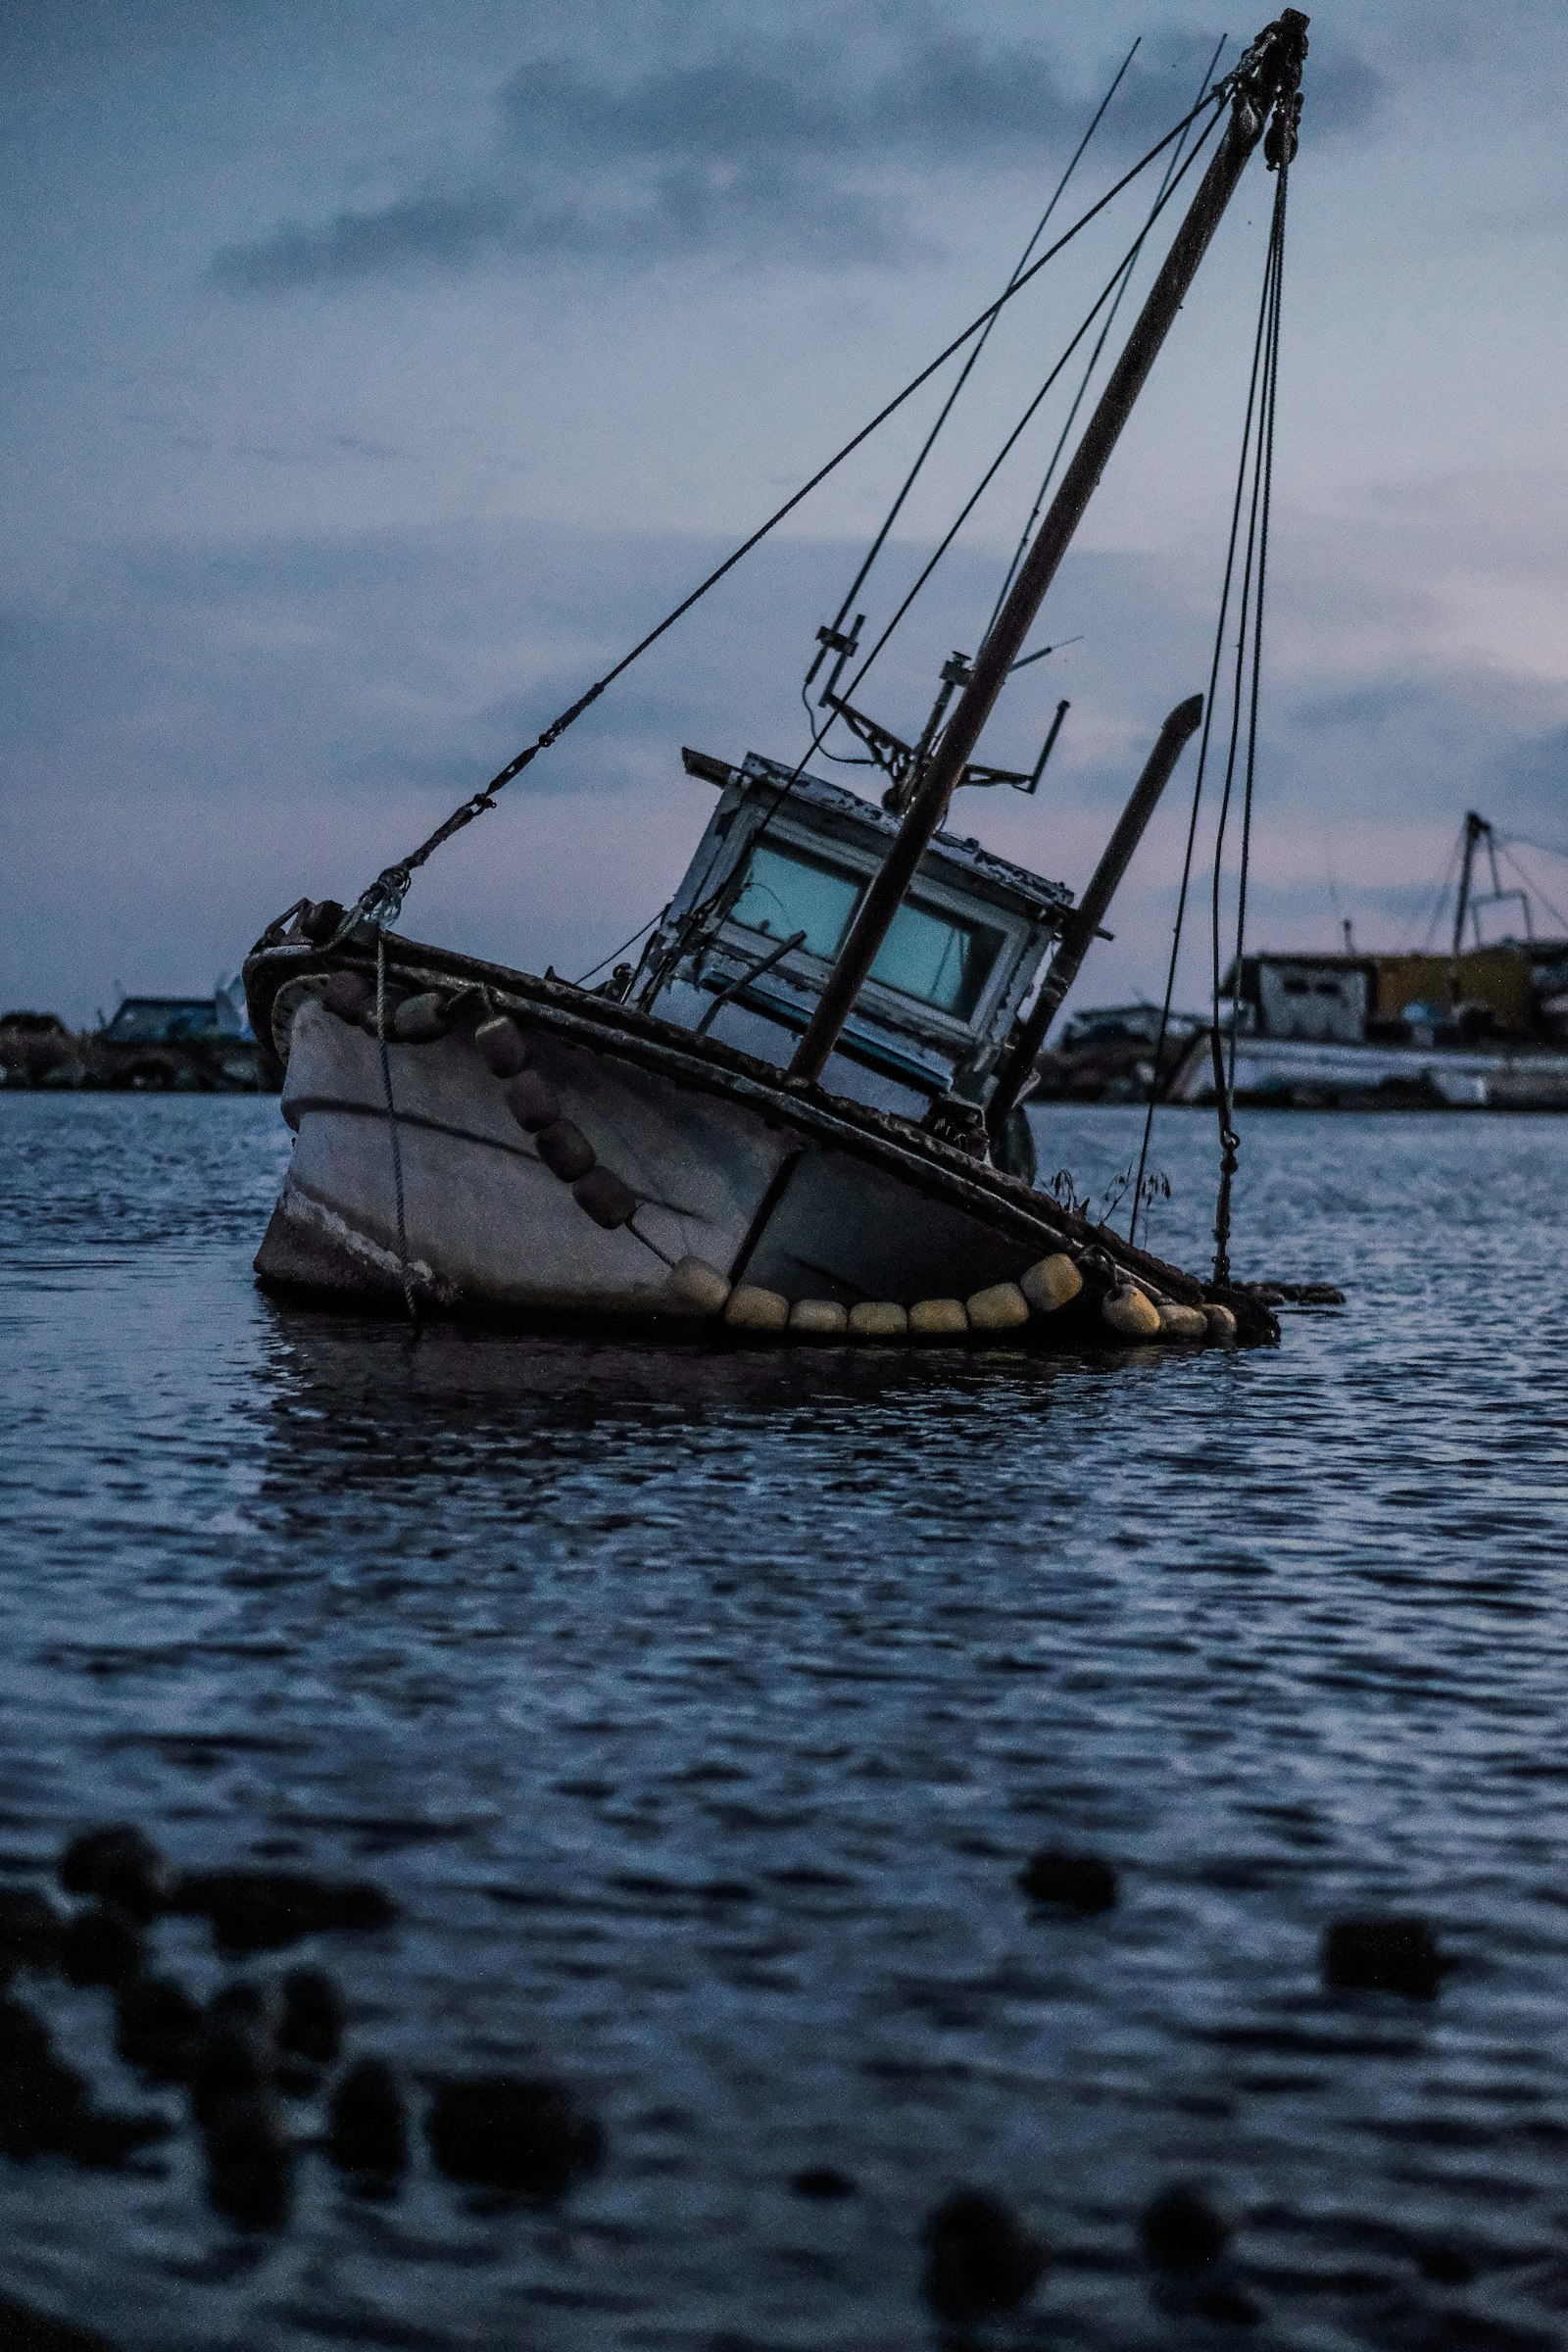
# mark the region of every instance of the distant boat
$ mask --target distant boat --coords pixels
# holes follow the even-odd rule
[[[250,1025],[241,980],[220,981],[208,998],[150,995],[123,996],[114,1014],[95,1029],[76,1036],[55,1014],[17,1012],[0,1015],[0,1085],[42,1087],[53,1090],[104,1089],[117,1091],[227,1093],[269,1091],[273,1082]]]
[[[1141,1001],[1133,1004],[1086,1008],[1068,1022],[1053,1046],[1039,1056],[1039,1081],[1031,1102],[1063,1101],[1144,1104],[1152,1093],[1164,1100],[1176,1071],[1185,1065],[1189,1044],[1197,1036],[1208,1037],[1208,1018],[1189,1013],[1163,1013],[1160,1006]]]
[[[1465,817],[1450,949],[1446,954],[1257,952],[1226,975],[1224,990],[1236,1012],[1235,1094],[1240,1104],[1319,1109],[1395,1107],[1568,1110],[1568,938],[1534,937],[1530,894],[1501,886],[1496,867],[1497,837],[1490,821],[1473,811]],[[1171,1086],[1172,1101],[1212,1103],[1214,1079],[1206,1030],[1190,1044]],[[1519,903],[1527,935],[1488,945],[1479,943],[1480,908],[1502,901]],[[1477,854],[1484,848],[1491,853],[1493,889],[1483,896],[1475,887]]]
[[[1199,106],[1226,123],[1193,203],[974,659],[953,657],[924,726],[906,740],[852,705],[839,680],[858,642],[848,609],[818,636],[830,669],[818,703],[850,729],[888,787],[879,807],[798,765],[686,750],[686,769],[715,785],[719,799],[685,877],[638,957],[594,990],[417,943],[390,930],[416,867],[534,755],[524,754],[352,907],[303,900],[265,932],[244,967],[254,1029],[283,1068],[282,1113],[297,1134],[291,1166],[256,1263],[265,1285],[342,1304],[614,1328],[886,1339],[1010,1333],[1043,1344],[1277,1337],[1270,1309],[1248,1290],[1170,1267],[1033,1188],[1018,1109],[1045,1037],[1203,705],[1195,696],[1168,716],[1084,899],[941,827],[961,786],[1037,787],[1063,707],[1032,771],[982,766],[975,748],[1049,586],[1229,199],[1265,131],[1271,169],[1293,154],[1306,19],[1287,10]]]

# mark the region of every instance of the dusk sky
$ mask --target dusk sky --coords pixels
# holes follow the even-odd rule
[[[204,992],[301,893],[350,897],[510,757],[1002,287],[1075,140],[1135,33],[1143,46],[1057,217],[1069,220],[1187,109],[1221,32],[1235,54],[1262,23],[1184,0],[1103,5],[564,6],[480,0],[12,2],[0,31],[7,177],[4,692],[6,900],[0,1001],[88,1018],[123,988]],[[1568,377],[1568,14],[1540,0],[1369,0],[1313,14],[1300,156],[1293,172],[1252,938],[1286,946],[1409,943],[1467,806],[1518,835],[1568,847],[1568,509],[1560,387]],[[712,797],[680,771],[679,745],[795,759],[806,745],[800,675],[944,388],[933,385],[416,883],[405,930],[575,976],[654,913],[679,878]],[[966,794],[952,824],[1079,889],[1166,710],[1205,681],[1272,183],[1257,157],[1048,604],[1039,636],[1083,639],[1015,681],[983,746],[989,760],[1031,759],[1060,695],[1073,705],[1042,795]],[[1007,312],[866,600],[880,621],[1011,424],[1143,217],[1143,180]],[[945,653],[973,646],[1063,415],[1058,401],[1028,431],[865,700],[901,733],[917,728]],[[1158,991],[1179,852],[1183,768],[1079,989],[1084,1004]],[[1566,909],[1568,861],[1526,858]]]

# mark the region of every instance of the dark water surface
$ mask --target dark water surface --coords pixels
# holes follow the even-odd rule
[[[1250,1121],[1240,1214],[1242,1272],[1342,1280],[1345,1313],[1290,1316],[1278,1351],[1052,1362],[1008,1352],[713,1354],[395,1331],[269,1304],[248,1272],[287,1146],[271,1101],[4,1097],[1,1864],[39,1877],[83,1820],[132,1815],[186,1863],[264,1855],[372,1875],[404,1907],[396,1928],[320,1948],[351,1995],[354,2044],[404,2064],[559,2070],[604,2117],[610,2154],[600,2175],[555,2211],[478,2206],[419,2165],[395,2204],[357,2203],[312,2154],[287,2230],[248,2239],[208,2213],[188,2133],[122,2176],[0,2162],[0,2284],[139,2347],[908,2347],[934,2340],[918,2297],[920,2221],[955,2183],[1003,2190],[1051,2245],[1053,2265],[1028,2310],[977,2339],[1000,2346],[1554,2346],[1568,2326],[1567,1388],[1564,1382],[1568,1130],[1550,1119],[1278,1116]],[[1140,2205],[1173,2178],[1203,2180],[1237,2219],[1235,2273],[1263,2315],[1248,2334],[1161,2302],[1137,2250]],[[1321,1989],[1316,1939],[1334,1915],[1369,1905],[1429,1912],[1457,1963],[1433,2004]],[[1013,1873],[1046,1840],[1094,1846],[1123,1870],[1121,1904],[1096,1920],[1031,1918]],[[1200,1255],[1212,1178],[1208,1119],[1172,1114],[1158,1154],[1177,1188],[1155,1245]],[[1129,1115],[1096,1110],[1043,1125],[1044,1162],[1102,1183],[1126,1158]],[[109,2097],[146,2097],[112,2058],[102,1994],[46,1996],[62,2041]],[[196,1922],[171,1922],[162,1948],[194,1985],[220,1980]],[[789,2193],[807,2164],[840,2166],[859,2192],[827,2205]]]

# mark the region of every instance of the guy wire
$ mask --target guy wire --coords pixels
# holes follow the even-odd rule
[[[1170,952],[1129,1220],[1129,1243],[1135,1241],[1165,1046],[1167,1041],[1212,732],[1215,697],[1234,582],[1242,505],[1245,495],[1258,393],[1268,308],[1270,263],[1266,263],[1244,420],[1244,431],[1213,646]]]
[[[899,514],[980,357],[1002,313],[994,311],[968,355],[841,604],[831,627],[838,634],[877,560]],[[1006,284],[1008,294],[1014,289],[1077,167],[1141,45],[1141,34],[1135,38],[1066,166]]]
[[[445,841],[494,805],[494,795],[557,741],[610,686],[734,568],[737,564],[1007,304],[1186,129],[1208,103],[1217,114],[1226,94],[1223,83],[1157,142],[981,313],[689,593],[483,787],[465,802],[402,861],[383,870],[346,920],[345,929],[362,920],[386,919],[388,908],[395,912],[415,873]]]

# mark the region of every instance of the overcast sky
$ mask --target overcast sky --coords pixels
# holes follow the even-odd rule
[[[5,894],[0,999],[86,1017],[123,987],[202,991],[301,892],[348,897],[507,759],[999,289],[1120,57],[1143,43],[1057,219],[1069,219],[1188,108],[1215,40],[1257,30],[1201,0],[1104,3],[555,6],[548,1],[13,0],[0,23],[5,174]],[[1568,515],[1560,386],[1568,377],[1568,14],[1540,0],[1365,0],[1316,13],[1291,209],[1253,937],[1282,945],[1400,944],[1418,931],[1464,808],[1568,848]],[[532,967],[585,968],[655,911],[681,873],[711,798],[680,771],[679,744],[795,758],[805,746],[800,674],[943,388],[934,386],[417,881],[403,927]],[[1272,182],[1257,158],[1048,604],[1041,636],[1082,640],[1015,680],[984,745],[994,760],[1031,758],[1059,696],[1073,705],[1042,795],[967,794],[954,823],[1079,889],[1163,713],[1205,679]],[[1009,310],[866,598],[883,618],[1051,365],[1141,218],[1143,182]],[[916,727],[946,651],[973,647],[1063,412],[1047,403],[865,696],[901,733]],[[1173,795],[1080,987],[1084,1003],[1157,988],[1180,848]],[[1533,858],[1541,882],[1568,908],[1568,862]]]

